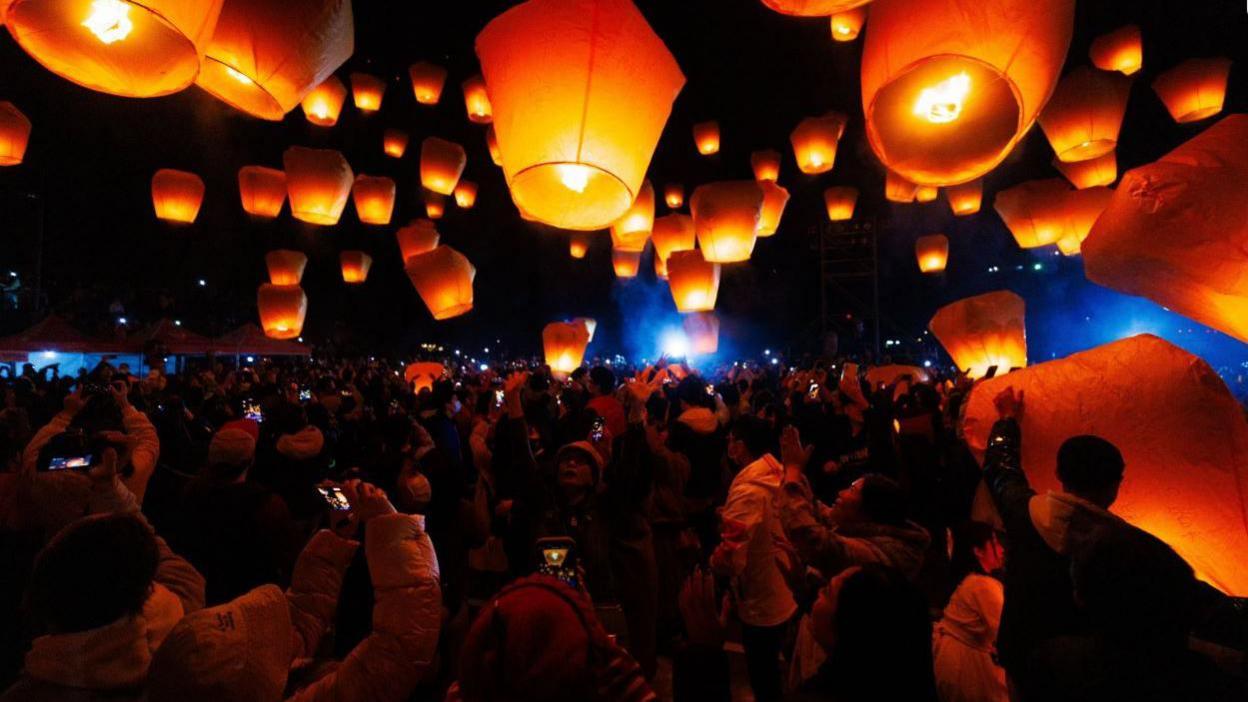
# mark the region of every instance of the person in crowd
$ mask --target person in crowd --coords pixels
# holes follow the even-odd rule
[[[1004,587],[996,576],[1004,565],[1004,551],[991,525],[980,522],[969,522],[960,529],[954,539],[954,567],[965,574],[945,608],[934,630],[933,653],[937,686],[941,702],[1008,702],[1008,695],[1004,671],[995,661],[995,646],[1004,598]]]
[[[604,366],[594,366],[587,375],[587,387],[590,398],[586,406],[605,421],[607,431],[614,437],[623,437],[628,428],[627,419],[623,406],[614,396],[617,386],[616,377],[612,370]]]

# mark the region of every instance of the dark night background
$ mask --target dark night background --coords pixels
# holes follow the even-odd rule
[[[266,278],[262,254],[277,247],[302,249],[311,259],[303,282],[310,302],[304,339],[319,344],[331,338],[346,349],[407,351],[426,340],[478,346],[499,339],[513,351],[535,351],[545,322],[570,316],[591,315],[600,321],[596,350],[651,354],[661,327],[679,324],[665,285],[654,280],[648,254],[638,280],[617,282],[610,270],[609,236],[599,236],[585,261],[569,259],[566,234],[521,221],[485,148],[484,127],[467,121],[459,83],[478,70],[471,44],[479,29],[513,2],[486,0],[399,2],[355,0],[356,52],[337,74],[346,82],[350,71],[369,71],[390,81],[381,112],[365,117],[348,101],[335,128],[315,127],[297,107],[279,124],[248,118],[194,87],[172,96],[144,101],[114,97],[79,88],[41,68],[0,31],[0,99],[14,102],[35,125],[24,165],[0,170],[0,266],[19,271],[27,291],[35,288],[42,226],[42,290],[53,308],[63,309],[76,287],[92,290],[101,321],[112,298],[122,298],[130,315],[149,322],[161,290],[174,296],[176,315],[194,330],[214,335],[255,317],[255,288]],[[939,304],[1005,286],[1026,297],[1032,361],[1059,356],[1134,332],[1150,330],[1185,346],[1226,370],[1248,358],[1245,346],[1141,300],[1118,295],[1085,281],[1080,260],[1060,258],[1049,249],[1021,252],[991,207],[992,194],[1024,180],[1057,176],[1044,135],[1035,127],[1004,164],[986,176],[984,209],[976,216],[954,219],[943,196],[931,204],[891,205],[883,200],[883,173],[864,138],[858,76],[862,42],[834,43],[825,18],[792,18],[773,13],[756,0],[639,0],[638,6],[675,55],[687,78],[649,170],[657,190],[675,180],[687,189],[711,180],[750,178],[749,153],[771,147],[785,155],[780,181],[793,195],[777,236],[760,240],[751,262],[725,267],[717,311],[725,322],[721,349],[755,353],[762,347],[806,349],[818,347],[820,283],[812,229],[826,223],[821,191],[834,183],[859,187],[858,216],[879,222],[883,337],[914,342]],[[1131,22],[1141,25],[1145,68],[1137,73],[1118,147],[1119,172],[1152,161],[1211,124],[1175,125],[1149,85],[1157,74],[1191,56],[1228,56],[1234,61],[1225,113],[1248,109],[1248,14],[1241,0],[1079,1],[1074,36],[1064,71],[1086,63],[1092,38]],[[462,251],[477,267],[475,310],[448,322],[434,323],[402,271],[392,231],[423,212],[419,189],[419,143],[428,134],[456,140],[469,151],[465,177],[481,184],[476,208],[462,211],[450,203],[438,226],[444,242]],[[290,144],[341,149],[356,172],[392,176],[400,188],[392,226],[361,226],[350,204],[337,226],[321,228],[294,221],[287,207],[276,221],[251,221],[239,205],[236,172],[244,164],[280,167],[282,153]],[[799,173],[787,137],[799,119],[832,109],[851,115],[833,172],[815,178]],[[194,171],[208,188],[197,223],[180,228],[158,222],[151,211],[150,178],[162,166]],[[406,66],[422,58],[444,65],[450,73],[440,104],[420,107],[412,96]],[[943,231],[952,241],[948,271],[936,278],[919,275],[913,256],[914,238]],[[375,262],[367,284],[349,289],[341,283],[337,253],[350,247],[370,251]],[[693,122],[718,119],[723,135],[721,153],[709,158],[697,155],[690,132]],[[381,135],[388,126],[408,130],[412,142],[401,161],[382,154]],[[35,320],[5,313],[0,332],[11,332]],[[838,315],[861,314],[848,299],[829,300]],[[852,326],[842,330],[842,348],[854,345]]]

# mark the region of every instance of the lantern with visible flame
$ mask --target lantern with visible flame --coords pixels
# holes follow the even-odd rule
[[[1061,204],[1071,190],[1063,179],[1049,179],[1028,181],[998,193],[995,198],[994,207],[1021,248],[1028,249],[1054,244],[1065,234],[1065,223],[1062,213]]]
[[[350,166],[340,152],[333,150],[313,149],[295,146],[287,149],[283,157],[292,215],[298,220],[319,225],[332,225],[337,223],[351,193],[354,175]]]
[[[781,154],[773,149],[754,151],[751,155],[751,166],[757,181],[777,182],[781,165]]]
[[[501,152],[498,146],[494,128],[492,124],[486,129],[486,141],[491,160],[496,166],[502,166],[502,161]]]
[[[257,294],[257,303],[261,325],[266,336],[275,339],[293,339],[301,334],[307,310],[308,301],[305,293],[299,285],[275,285],[270,283],[260,285]]]
[[[941,233],[920,237],[916,240],[915,251],[920,271],[924,273],[937,273],[945,270],[948,258],[949,244],[947,237]]]
[[[1132,80],[1120,74],[1079,67],[1063,78],[1039,117],[1039,123],[1059,159],[1064,162],[1083,161],[1101,156],[1115,149],[1130,90]]]
[[[983,190],[983,183],[981,178],[965,183],[946,188],[945,194],[954,216],[963,216],[976,213],[981,209]]]
[[[20,164],[24,157],[32,127],[31,122],[11,102],[0,102],[0,166],[11,166]]]
[[[465,209],[471,209],[475,204],[479,187],[474,182],[461,179],[454,189],[454,198],[458,207]]]
[[[891,170],[886,173],[885,188],[885,196],[888,201],[902,203],[909,203],[915,201],[918,186]]]
[[[390,223],[394,207],[396,192],[396,184],[393,179],[382,176],[372,176],[361,174],[355,178],[353,189],[353,198],[358,218],[362,224],[385,225]]]
[[[462,86],[468,119],[475,123],[488,124],[493,121],[492,107],[484,79],[479,75],[475,75],[463,82]]]
[[[705,121],[693,125],[693,135],[696,148],[702,156],[718,154],[720,147],[720,128],[717,121]]]
[[[425,390],[432,390],[433,384],[444,377],[446,370],[442,364],[433,362],[416,362],[406,365],[404,376],[407,383],[412,386],[413,392],[419,393]]]
[[[342,251],[340,257],[341,271],[344,283],[351,284],[360,284],[366,282],[372,263],[372,257],[363,251],[354,250]]]
[[[423,61],[410,65],[409,70],[409,75],[415,98],[421,105],[434,105],[438,103],[443,90],[447,74],[446,69],[438,65]]]
[[[432,221],[425,219],[417,219],[396,231],[396,240],[400,249],[401,259],[404,263],[411,257],[434,250],[438,245],[440,236]]]
[[[642,251],[628,251],[612,248],[612,262],[613,270],[617,278],[629,279],[634,278],[639,274]]]
[[[462,254],[447,245],[440,245],[431,251],[408,258],[405,267],[410,280],[435,320],[444,320],[464,314],[473,308],[473,285],[476,269]]]
[[[685,214],[673,213],[655,220],[651,238],[653,242],[656,276],[662,279],[668,278],[667,260],[674,252],[693,250],[696,246],[696,234],[692,218]]]
[[[269,219],[277,217],[281,210],[287,195],[286,177],[284,171],[260,166],[243,166],[238,173],[238,179],[242,208],[249,214],[257,217]]]
[[[837,112],[830,112],[823,116],[803,119],[791,133],[790,139],[799,169],[805,174],[818,174],[830,171],[834,165],[838,144],[846,124],[846,116]]]
[[[833,14],[830,18],[831,35],[834,41],[847,42],[855,40],[859,36],[867,15],[865,7],[858,7]]]
[[[387,85],[385,81],[373,75],[354,71],[350,75],[354,104],[363,113],[368,114],[380,110]]]
[[[588,232],[572,232],[569,239],[569,255],[574,259],[584,259],[587,254],[592,234]]]
[[[279,249],[268,252],[265,257],[266,266],[271,284],[277,286],[298,286],[301,282],[302,277],[308,261],[307,256],[299,251]]]
[[[674,251],[667,259],[670,291],[678,312],[698,312],[714,310],[716,302],[720,279],[721,269],[720,264],[707,261],[699,250]]]
[[[1117,71],[1125,75],[1132,75],[1142,67],[1142,41],[1139,27],[1135,25],[1127,25],[1093,40],[1089,50],[1089,56],[1093,65],[1102,70],[1109,71]]]
[[[161,220],[178,223],[193,223],[197,217],[204,195],[205,187],[201,178],[193,173],[172,169],[160,169],[154,175],[151,182],[151,191],[156,217]]]
[[[825,189],[824,198],[827,214],[830,221],[844,221],[852,219],[859,191],[855,188],[846,186],[835,186]]]
[[[707,260],[716,263],[728,263],[748,260],[755,246],[764,200],[764,192],[756,181],[722,181],[703,185],[695,189],[690,204],[690,208],[699,244]]]
[[[684,316],[682,323],[689,346],[690,353],[696,355],[706,355],[715,354],[718,350],[719,326],[719,320],[715,312],[699,312]]]
[[[669,209],[678,209],[684,205],[684,190],[682,185],[677,183],[670,183],[665,186],[665,202]]]
[[[646,180],[632,205],[611,227],[611,235],[614,249],[627,252],[638,252],[643,251],[654,225],[655,193],[650,181]]]
[[[330,75],[303,98],[301,104],[306,119],[311,123],[318,126],[334,126],[339,118],[347,93],[346,87],[336,76]]]
[[[866,4],[872,0],[762,0],[763,4],[769,8],[782,14],[798,16],[821,17],[848,10]]]
[[[1184,123],[1202,120],[1219,113],[1223,108],[1231,60],[1223,58],[1192,58],[1163,73],[1154,80],[1152,87],[1176,122]]]
[[[1058,170],[1078,189],[1111,185],[1117,178],[1117,171],[1116,154],[1113,150],[1102,156],[1084,161],[1074,162],[1063,162],[1055,158],[1052,165]]]
[[[441,219],[445,212],[445,202],[443,196],[425,190],[424,195],[426,215],[429,219],[434,220]]]
[[[1027,131],[1054,88],[1070,43],[1074,13],[1074,0],[980,0],[971,7],[963,0],[893,0],[873,5],[862,58],[862,99],[869,143],[885,166],[918,185],[952,186],[981,176],[1000,163]]]
[[[1010,291],[1001,290],[963,299],[942,307],[930,321],[929,328],[951,357],[956,365],[974,379],[982,378],[990,367],[996,366],[1002,374],[1013,368],[1021,368],[1027,365],[1025,326],[1024,322],[1025,304],[1022,298]]]
[[[449,195],[453,193],[466,165],[467,158],[463,147],[456,143],[435,137],[428,137],[422,142],[421,153],[421,185],[428,190],[443,195]]]
[[[780,221],[790,196],[789,192],[784,188],[773,182],[767,181],[761,181],[758,186],[763,190],[764,198],[759,220],[757,237],[770,237],[778,231]]]
[[[571,322],[556,322],[548,324],[543,330],[542,337],[546,363],[554,373],[565,375],[571,373],[581,366],[589,339],[589,333],[583,323]]]
[[[386,155],[395,158],[400,158],[405,154],[409,141],[409,137],[407,132],[397,129],[386,129],[383,135],[383,150]]]

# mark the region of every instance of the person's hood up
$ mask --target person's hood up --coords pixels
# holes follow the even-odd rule
[[[1088,501],[1068,493],[1050,491],[1043,495],[1036,495],[1031,498],[1028,506],[1031,520],[1040,536],[1051,549],[1062,554],[1070,554],[1100,526],[1121,522],[1120,518]]]
[[[697,434],[712,434],[719,428],[719,420],[715,413],[709,409],[701,407],[693,407],[681,413],[677,419],[678,422],[687,426]]]
[[[304,460],[316,457],[320,454],[324,445],[324,438],[322,432],[313,425],[309,425],[294,434],[286,434],[279,437],[276,446],[278,452],[285,457],[296,460]]]

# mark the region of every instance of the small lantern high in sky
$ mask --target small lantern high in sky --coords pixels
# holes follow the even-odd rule
[[[311,123],[318,126],[334,126],[339,118],[347,93],[345,85],[335,76],[331,75],[307,94],[302,100],[301,106],[307,120]]]
[[[280,249],[268,252],[265,257],[266,268],[272,285],[279,286],[295,286],[300,285],[308,260],[307,256],[302,252],[291,250]]]
[[[651,237],[653,243],[656,274],[660,279],[668,278],[667,260],[674,252],[693,250],[696,246],[696,233],[691,216],[678,213],[674,213],[656,219]]]
[[[357,109],[366,114],[380,110],[386,87],[386,81],[370,74],[358,72],[353,72],[350,76],[354,103]]]
[[[22,112],[9,102],[0,102],[0,166],[12,166],[20,164],[24,157],[32,127],[31,123]]]
[[[353,199],[358,217],[361,223],[376,225],[386,225],[390,223],[394,207],[396,194],[396,184],[393,179],[382,176],[372,176],[361,174],[356,177],[352,191]]]
[[[301,221],[319,225],[332,225],[337,223],[351,193],[354,175],[350,166],[340,152],[333,150],[312,149],[293,145],[285,151],[283,157],[292,216]]]
[[[1079,189],[1111,185],[1117,178],[1117,172],[1116,151],[1110,151],[1102,156],[1084,161],[1072,162],[1063,162],[1055,158],[1052,165],[1063,174],[1072,185]]]
[[[614,273],[617,278],[626,279],[634,278],[639,274],[642,251],[628,251],[612,248],[612,264]]]
[[[440,237],[439,233],[434,226],[433,222],[427,219],[417,219],[396,231],[396,240],[400,250],[401,260],[405,263],[411,257],[434,250],[438,246]]]
[[[764,199],[759,220],[757,236],[762,237],[770,237],[777,232],[785,209],[790,198],[788,190],[774,182],[764,181],[758,183],[764,194]]]
[[[714,312],[700,312],[685,315],[682,320],[682,325],[689,344],[690,353],[694,355],[709,355],[717,353],[720,325],[718,317]]]
[[[293,339],[301,334],[307,311],[308,301],[306,295],[299,285],[275,285],[270,283],[260,285],[257,294],[257,304],[261,325],[266,336],[276,339]]]
[[[428,137],[422,142],[420,174],[422,186],[428,190],[443,195],[449,195],[453,193],[467,163],[467,157],[463,147],[456,143],[436,137]]]
[[[981,209],[983,190],[983,183],[981,178],[966,183],[945,188],[945,194],[950,206],[951,210],[955,216],[964,216],[976,213]]]
[[[886,173],[885,186],[885,196],[888,201],[900,203],[909,203],[914,201],[917,193],[917,185],[901,176],[895,172],[890,170]]]
[[[707,261],[699,250],[674,251],[667,259],[669,286],[677,310],[681,312],[696,312],[713,310],[716,302],[721,273],[720,264]]]
[[[446,69],[438,65],[423,61],[410,65],[409,70],[409,75],[415,98],[421,105],[434,105],[439,102],[444,86],[447,75]]]
[[[825,207],[830,221],[844,221],[852,219],[859,191],[854,187],[843,186],[828,187],[824,192]]]
[[[191,223],[196,220],[204,195],[205,187],[202,179],[194,173],[172,169],[160,169],[154,175],[151,182],[151,191],[156,218],[175,223]]]
[[[833,14],[830,18],[831,35],[834,41],[847,42],[855,40],[859,35],[868,15],[865,7],[857,7],[852,9]]]
[[[702,155],[707,156],[717,154],[720,149],[720,128],[717,121],[705,121],[693,125],[693,136],[696,149]]]
[[[751,154],[751,166],[757,181],[777,182],[781,165],[781,154],[774,150],[768,149],[756,151]]]
[[[391,128],[386,130],[383,134],[383,150],[386,155],[395,158],[402,158],[406,151],[409,141],[409,137],[406,131]]]
[[[372,257],[363,251],[353,250],[347,250],[340,253],[340,263],[343,282],[349,284],[360,284],[366,282],[372,263]]]
[[[820,117],[811,117],[803,119],[791,133],[790,139],[799,170],[807,174],[818,174],[830,171],[834,165],[838,144],[846,124],[846,116],[837,112],[830,112]]]
[[[545,360],[553,372],[564,375],[571,373],[581,366],[589,340],[588,330],[583,323],[571,322],[556,322],[548,324],[543,330],[542,337]]]
[[[444,196],[426,190],[423,194],[425,204],[426,216],[433,221],[442,218],[445,212],[445,205]]]
[[[1117,71],[1125,75],[1134,75],[1143,65],[1141,32],[1138,26],[1128,25],[1098,37],[1091,44],[1088,54],[1093,65],[1102,70],[1109,71]]]
[[[1062,79],[1039,117],[1039,123],[1059,160],[1064,162],[1083,161],[1099,157],[1115,149],[1133,79],[1120,74],[1080,66]]]
[[[632,205],[611,227],[611,236],[614,249],[622,251],[635,252],[643,251],[653,229],[655,218],[655,193],[650,181],[646,180]]]
[[[695,189],[690,202],[690,208],[700,246],[707,260],[716,263],[730,263],[748,260],[752,254],[757,237],[765,196],[761,187],[754,181],[722,181],[702,185]]]
[[[588,252],[590,242],[590,238],[594,234],[587,232],[571,232],[569,240],[569,254],[572,259],[584,259]]]
[[[1154,80],[1152,87],[1177,123],[1186,123],[1206,119],[1222,111],[1224,102],[1231,61],[1224,58],[1194,58],[1187,60],[1163,73]]]
[[[665,186],[664,193],[664,200],[669,209],[675,210],[681,208],[684,203],[684,189],[682,185],[678,183],[670,183]]]
[[[462,87],[468,119],[474,123],[487,124],[493,122],[493,114],[492,107],[484,79],[479,75],[475,75],[463,82]]]
[[[916,240],[915,249],[916,257],[920,271],[924,273],[937,273],[945,270],[948,258],[949,244],[947,237],[941,233],[920,237]]]
[[[473,285],[476,269],[462,254],[447,245],[440,245],[432,251],[410,257],[406,262],[405,267],[410,280],[435,320],[444,320],[464,314],[471,310],[473,305]]]
[[[917,185],[915,190],[914,201],[920,203],[927,203],[935,201],[939,195],[939,188],[933,186]]]
[[[1027,366],[1027,351],[1024,318],[1025,304],[1022,298],[1010,291],[1001,290],[963,299],[942,307],[930,321],[929,328],[952,358],[957,366],[975,380],[984,377],[990,367],[996,366],[1002,376],[1012,368],[1021,368]]]
[[[455,188],[453,193],[457,206],[463,209],[471,209],[475,204],[479,187],[474,182],[461,179]]]
[[[259,166],[243,166],[238,173],[238,181],[242,207],[245,212],[258,218],[271,219],[279,215],[287,196],[286,174],[281,170]]]

